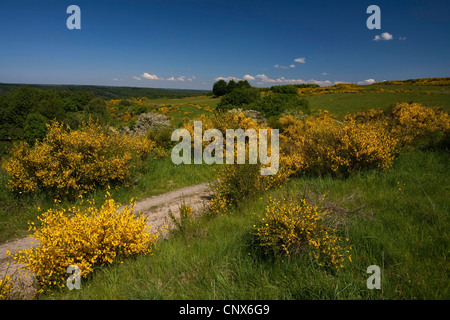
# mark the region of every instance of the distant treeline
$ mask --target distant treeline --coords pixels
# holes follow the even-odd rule
[[[223,96],[230,93],[235,89],[246,89],[253,88],[247,80],[240,80],[237,82],[233,79],[228,82],[222,79],[215,82],[213,86],[212,92],[216,97]],[[274,93],[297,94],[297,89],[302,88],[315,88],[320,86],[316,84],[290,84],[288,85],[280,85],[269,87],[258,87],[257,89],[261,92],[265,92],[270,91]]]
[[[31,144],[44,138],[47,132],[47,125],[53,120],[64,123],[75,129],[79,127],[83,121],[87,121],[89,117],[104,123],[108,123],[110,119],[105,100],[110,99],[125,99],[135,97],[162,98],[181,98],[189,96],[198,96],[209,92],[204,90],[164,89],[154,88],[119,87],[76,85],[33,85],[11,84],[0,84],[0,157],[4,155],[11,146],[12,141],[24,140]]]
[[[450,86],[450,77],[446,77],[442,78],[421,78],[417,79],[399,80],[387,81],[379,82],[376,84],[391,85],[408,85],[429,86]]]
[[[47,130],[46,125],[53,120],[64,122],[68,124],[72,127],[76,127],[90,115],[100,120],[107,115],[106,108],[106,104],[103,98],[95,97],[93,92],[43,90],[26,86],[21,86],[8,91],[6,94],[0,95],[0,140],[4,147],[6,142],[20,140],[24,140],[33,143],[35,139],[41,140],[45,135]]]
[[[27,87],[45,90],[68,92],[90,92],[95,97],[100,97],[110,99],[115,99],[137,97],[160,98],[168,97],[169,98],[180,98],[190,96],[199,96],[207,93],[209,91],[203,90],[179,89],[142,88],[138,87],[122,87],[104,86],[82,85],[50,85],[28,84]],[[14,89],[24,86],[23,84],[10,84],[0,83],[0,95],[3,95]]]

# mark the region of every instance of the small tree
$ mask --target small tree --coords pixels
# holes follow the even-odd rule
[[[250,83],[246,80],[240,80],[239,82],[238,80],[237,87],[241,89],[246,89],[251,88],[251,87]]]
[[[215,82],[213,86],[213,94],[217,97],[225,95],[227,92],[227,85],[226,81],[222,80],[218,80],[220,81]]]
[[[233,90],[237,88],[237,84],[233,79],[229,81],[227,85],[227,93],[231,93]]]

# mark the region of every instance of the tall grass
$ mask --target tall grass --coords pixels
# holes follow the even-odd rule
[[[99,270],[78,290],[57,292],[55,296],[47,296],[42,298],[73,299],[446,299],[450,298],[447,255],[450,242],[448,228],[450,179],[447,173],[450,156],[447,152],[413,151],[401,155],[392,170],[386,172],[372,171],[362,172],[345,179],[305,177],[291,181],[282,188],[267,193],[251,201],[244,207],[227,215],[200,218],[182,234],[176,233],[167,240],[160,243],[154,255],[130,260]],[[326,200],[350,211],[363,205],[365,214],[346,214],[347,229],[343,231],[353,244],[352,263],[337,271],[328,270],[320,267],[306,255],[294,256],[283,261],[265,259],[257,255],[249,245],[248,236],[250,230],[267,203],[269,197],[288,192],[304,193],[305,185],[326,194]],[[382,290],[370,290],[366,288],[367,266],[377,264],[382,270]]]

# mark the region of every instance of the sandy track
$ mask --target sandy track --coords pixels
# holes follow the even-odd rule
[[[137,202],[134,208],[134,212],[141,212],[148,216],[148,221],[151,226],[150,232],[154,232],[158,230],[163,226],[172,224],[168,216],[169,209],[178,217],[179,212],[179,208],[182,203],[186,203],[192,207],[195,213],[200,213],[208,206],[211,195],[209,183],[204,183],[196,185],[190,186],[147,198]],[[19,266],[13,262],[11,258],[6,255],[6,251],[10,251],[13,255],[20,250],[30,248],[36,245],[35,240],[27,237],[25,238],[17,239],[6,242],[0,245],[0,279],[2,279],[5,273],[13,277],[15,284],[26,298],[31,298],[34,291],[32,285],[32,276],[25,277],[13,274],[13,270]],[[163,232],[163,237],[167,234]]]

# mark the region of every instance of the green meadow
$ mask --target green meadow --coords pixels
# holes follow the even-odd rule
[[[402,155],[389,172],[364,172],[345,179],[323,178],[304,178],[292,180],[281,188],[262,195],[247,203],[245,208],[212,219],[207,217],[201,218],[181,232],[174,232],[168,240],[162,241],[152,255],[133,259],[98,270],[87,281],[83,281],[81,290],[63,290],[48,296],[44,299],[276,299],[445,299],[449,298],[448,249],[450,244],[448,214],[450,206],[450,180],[447,173],[450,157],[448,152],[416,151]],[[248,238],[254,224],[268,202],[269,197],[287,193],[301,195],[306,187],[324,193],[327,199],[350,211],[345,218],[347,229],[346,235],[353,246],[351,263],[337,271],[323,269],[305,256],[292,257],[284,261],[262,259],[252,249]],[[369,276],[366,271],[371,264],[382,267],[381,290],[369,290],[365,284]],[[362,206],[362,210],[355,215],[351,211]]]
[[[450,154],[447,145],[432,145],[400,153],[389,170],[362,170],[345,177],[308,175],[293,178],[280,187],[257,194],[238,208],[232,208],[229,213],[215,216],[206,213],[180,229],[171,230],[167,239],[160,240],[152,254],[128,259],[100,268],[83,280],[81,290],[56,289],[51,293],[40,295],[39,299],[292,299],[344,300],[349,299],[450,299],[448,259],[450,245],[449,224],[450,200]],[[306,254],[293,255],[284,260],[264,258],[253,248],[250,238],[252,226],[259,221],[270,199],[286,195],[299,198],[305,195],[305,190],[318,197],[322,196],[339,211],[343,226],[338,233],[352,244],[351,260],[338,270],[321,267]],[[310,110],[326,110],[342,119],[346,114],[369,109],[388,109],[400,102],[417,102],[430,107],[441,107],[448,112],[450,108],[450,86],[419,86],[406,83],[388,85],[376,84],[360,87],[366,91],[354,93],[334,93],[306,96]],[[170,158],[170,148],[166,148],[167,157],[147,159],[145,165],[136,174],[134,183],[128,187],[117,185],[111,191],[111,197],[124,204],[132,198],[139,200],[183,187],[217,180],[216,167],[207,165],[174,165]],[[53,199],[46,194],[38,193],[26,195],[14,193],[7,188],[8,174],[1,168],[0,173],[0,243],[28,235],[28,222],[38,223],[37,214],[53,207]],[[143,107],[142,112],[159,112],[166,106],[173,127],[179,127],[203,114],[212,114],[222,98],[203,95],[183,98],[173,97],[147,98],[142,104],[129,107]],[[381,289],[369,290],[366,284],[369,275],[366,271],[371,264],[381,267]],[[100,204],[107,189],[98,189],[86,195]],[[65,199],[61,205],[67,207],[77,204],[77,200]],[[118,116],[111,121],[118,126],[134,122],[121,123]]]

